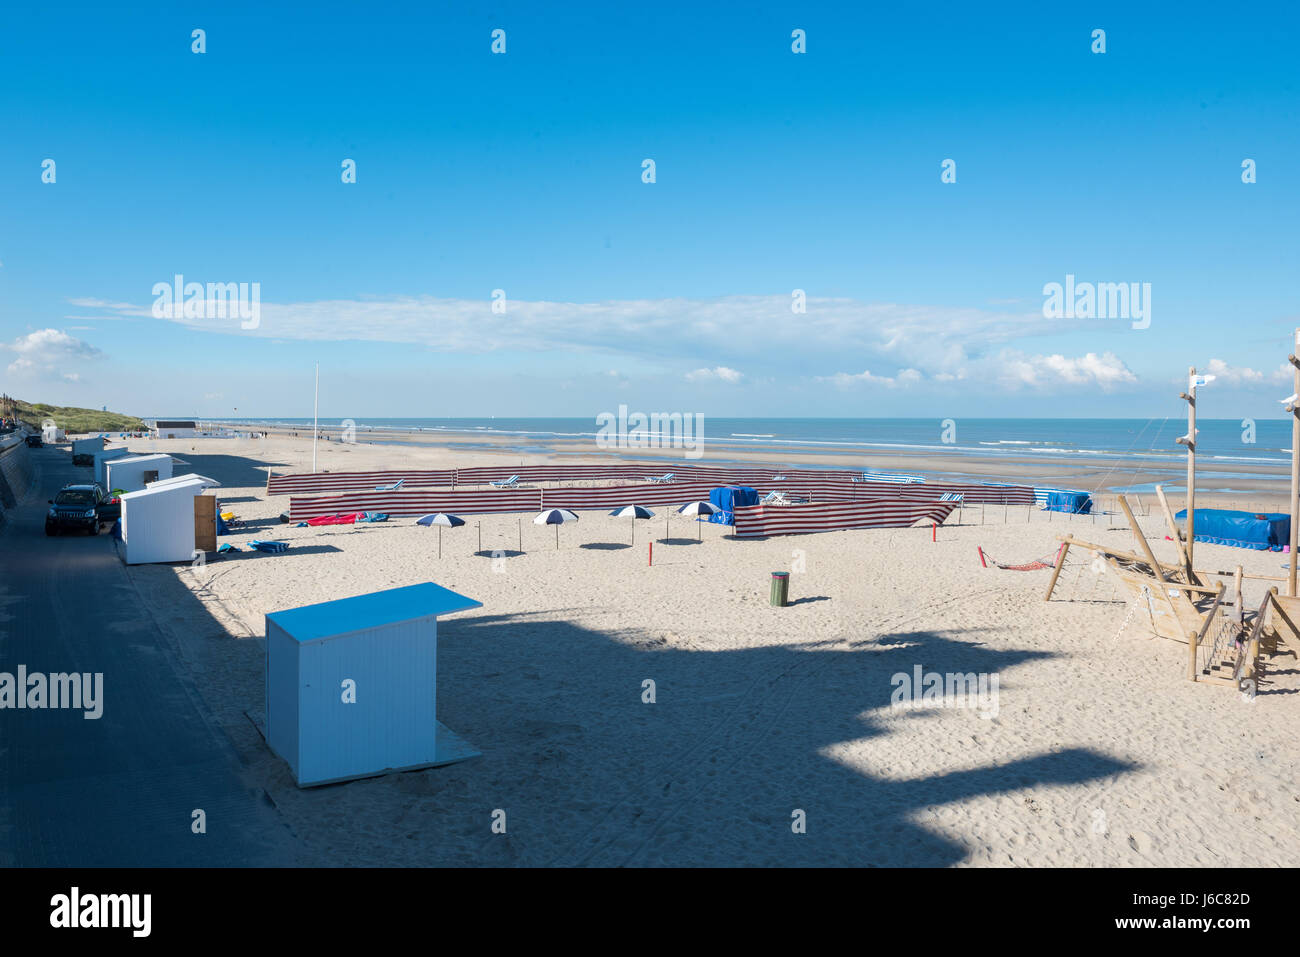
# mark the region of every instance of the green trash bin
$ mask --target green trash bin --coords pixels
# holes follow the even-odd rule
[[[785,607],[788,603],[789,572],[772,572],[771,578],[770,604],[775,607]]]

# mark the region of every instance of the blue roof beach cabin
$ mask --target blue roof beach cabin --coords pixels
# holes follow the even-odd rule
[[[480,607],[481,603],[429,582],[267,614],[266,621],[266,739],[272,750],[287,761],[300,788],[398,771],[444,764],[478,754],[436,720],[436,633],[438,616]]]

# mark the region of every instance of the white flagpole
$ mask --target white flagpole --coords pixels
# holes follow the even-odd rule
[[[315,389],[313,419],[313,444],[312,448],[313,458],[313,473],[317,472],[317,433],[318,411],[319,387],[319,363],[317,363],[315,369]]]

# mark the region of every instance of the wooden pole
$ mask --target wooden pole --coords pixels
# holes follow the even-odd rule
[[[1224,595],[1224,585],[1219,583],[1212,607],[1202,623],[1201,628],[1188,634],[1188,679],[1196,682],[1198,673],[1197,662],[1197,654],[1198,646],[1203,644],[1213,623]]]
[[[1253,682],[1257,675],[1260,640],[1260,637],[1269,608],[1270,602],[1275,609],[1280,607],[1276,600],[1277,590],[1274,586],[1266,595],[1247,646],[1247,655],[1245,664],[1245,676]]]
[[[1290,500],[1289,564],[1287,586],[1287,595],[1294,598],[1297,594],[1297,500],[1300,495],[1300,398],[1292,402],[1288,408],[1293,417],[1292,434],[1292,454]],[[1300,395],[1300,360],[1294,352],[1288,358],[1293,367],[1293,392]],[[1296,329],[1295,342],[1296,351],[1300,353],[1300,329]]]
[[[1168,583],[1160,564],[1155,557],[1130,508],[1125,495],[1120,495],[1118,499],[1122,509],[1131,527],[1143,555],[1150,566],[1156,579],[1162,583]]]
[[[1194,562],[1195,469],[1196,423],[1196,392],[1194,384],[1195,368],[1189,367],[1188,390],[1179,396],[1188,402],[1188,432],[1186,436],[1178,438],[1177,443],[1186,445],[1188,451],[1187,468],[1187,486],[1186,553],[1189,566]]]
[[[1057,580],[1064,565],[1069,548],[1072,543],[1071,536],[1067,535],[1062,540],[1062,546],[1058,550],[1057,560],[1049,584],[1044,600],[1050,601]]]
[[[1243,566],[1237,565],[1235,571],[1233,578],[1234,584],[1234,617],[1239,629],[1244,623],[1244,614],[1243,593],[1242,589],[1243,583]]]
[[[1184,566],[1187,576],[1188,583],[1197,584],[1200,583],[1195,579],[1190,560],[1181,540],[1181,534],[1177,526],[1171,509],[1163,492],[1162,486],[1157,484],[1155,490],[1172,537],[1176,545],[1181,562]]]

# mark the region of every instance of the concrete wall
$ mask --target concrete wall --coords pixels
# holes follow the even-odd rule
[[[14,433],[0,440],[0,525],[6,520],[7,513],[24,500],[32,489],[36,478],[35,465],[22,433]]]

